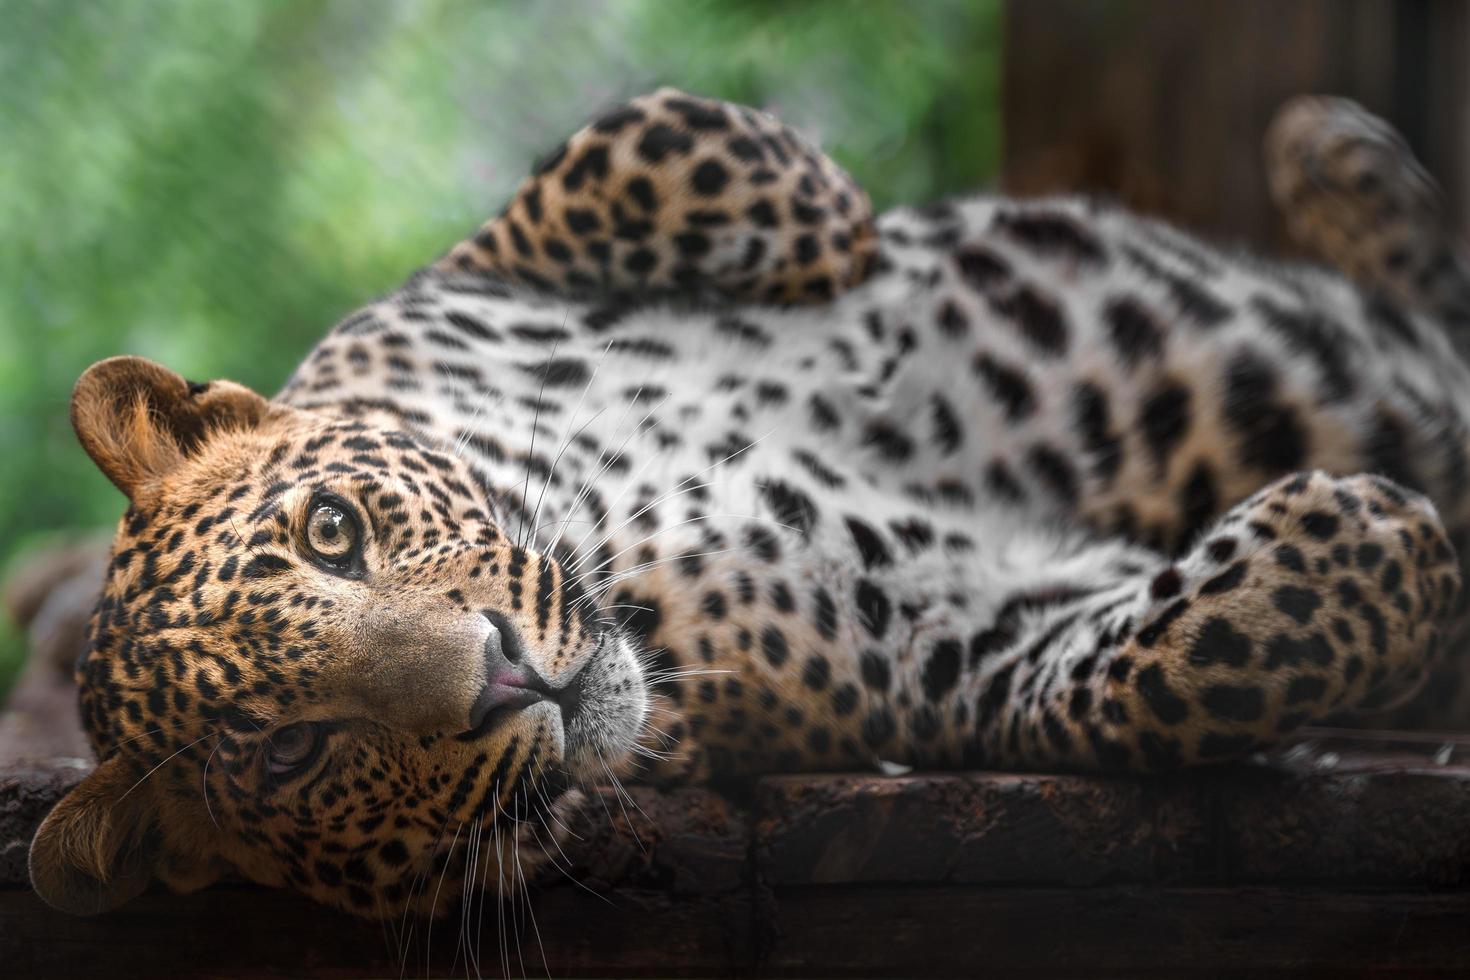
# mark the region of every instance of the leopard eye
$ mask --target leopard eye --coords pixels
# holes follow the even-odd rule
[[[308,519],[306,534],[307,544],[316,556],[333,565],[345,565],[354,557],[360,544],[360,530],[355,520],[343,507],[331,502],[321,502],[314,505]]]
[[[267,744],[266,767],[271,774],[277,776],[287,775],[299,769],[314,759],[320,749],[322,741],[321,731],[318,726],[310,723],[296,723],[282,728],[268,736]]]

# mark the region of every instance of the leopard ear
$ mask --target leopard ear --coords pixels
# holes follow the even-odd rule
[[[200,446],[211,432],[227,428],[251,428],[258,426],[269,410],[269,401],[251,390],[227,380],[198,385],[155,363],[141,357],[123,356],[100,361],[88,369],[76,383],[71,402],[71,422],[84,449],[108,478],[133,501],[152,482],[169,473]]]
[[[121,757],[115,756],[101,764],[57,804],[39,827],[30,849],[29,866],[32,885],[43,900],[62,911],[82,916],[113,909],[141,893],[152,879],[159,852],[152,790]]]

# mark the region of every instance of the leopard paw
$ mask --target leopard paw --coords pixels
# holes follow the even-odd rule
[[[1117,658],[1122,667],[1110,671],[1105,698],[1121,705],[1129,723],[1111,726],[1110,736],[1134,742],[1148,769],[1236,757],[1268,744],[1305,723],[1339,713],[1383,710],[1412,696],[1444,652],[1441,640],[1460,588],[1458,561],[1429,500],[1375,475],[1334,478],[1317,471],[1280,480],[1230,510],[1188,555],[1153,579],[1151,608]]]
[[[552,153],[522,185],[505,211],[451,251],[441,263],[445,268],[484,269],[543,288],[574,291],[605,290],[648,292],[707,289],[741,300],[781,303],[823,301],[864,279],[878,245],[868,197],[840,167],[784,124],[756,110],[664,88],[605,113]]]

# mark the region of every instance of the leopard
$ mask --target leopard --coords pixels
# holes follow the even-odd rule
[[[134,355],[94,363],[76,382],[69,414],[82,448],[126,498],[76,674],[81,718],[99,762],[46,816],[29,852],[33,887],[51,906],[82,915],[117,908],[156,882],[186,893],[228,876],[288,889],[359,916],[445,915],[450,896],[493,888],[549,855],[590,788],[613,778],[724,785],[771,773],[909,767],[1151,774],[1249,759],[1312,724],[1370,717],[1413,725],[1466,717],[1464,561],[1470,529],[1470,378],[1456,320],[1462,278],[1441,216],[1411,209],[1431,184],[1377,119],[1328,99],[1293,104],[1267,139],[1273,187],[1325,263],[1260,259],[1094,198],[970,196],[875,213],[865,190],[792,128],[755,109],[663,88],[606,111],[542,160],[502,211],[396,289],[338,322],[271,399],[231,380],[195,381]],[[1397,220],[1354,224],[1393,205]]]

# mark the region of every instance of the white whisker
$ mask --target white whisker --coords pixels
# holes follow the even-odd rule
[[[437,833],[429,852],[430,857],[421,872],[416,872],[411,881],[398,934],[403,937],[400,949],[400,979],[406,970],[408,951],[408,947],[412,940],[416,919],[410,921],[409,914],[416,902],[415,893],[421,891],[420,879],[422,879],[422,887],[426,887],[429,874],[432,870],[432,854],[437,850],[447,828],[447,819]]]
[[[594,553],[614,535],[629,523],[670,494],[688,492],[689,488],[684,486],[691,483],[710,471],[736,457],[753,449],[777,430],[773,427],[746,446],[727,455],[690,475],[673,488],[656,498],[635,514],[631,515],[601,539],[590,551]],[[607,512],[612,514],[616,503],[628,489],[636,483],[636,479],[626,481],[622,491],[612,504],[608,505]],[[586,539],[585,535],[574,550],[581,553]],[[659,454],[654,454],[650,459],[654,458]],[[712,483],[704,486],[716,485]]]
[[[574,501],[568,512],[574,514],[581,501],[584,494],[590,494],[594,484],[622,455],[628,444],[642,429],[642,425],[669,399],[670,395],[666,394],[652,406],[635,427],[625,438],[615,453],[608,453],[604,450],[605,458],[602,463],[584,482],[583,490]],[[631,479],[625,480],[618,494],[606,508],[607,512],[611,513],[624,494],[634,485],[645,470],[664,453],[662,449],[651,454]],[[573,550],[579,552],[589,536],[596,530],[597,522],[579,541]],[[643,387],[637,390],[641,394]],[[623,425],[620,419],[619,428]]]
[[[600,409],[588,419],[574,435],[570,432],[601,367],[613,342],[609,341],[599,358],[591,373],[579,399],[569,418],[562,442],[553,460],[531,518],[532,529],[529,539],[530,546],[536,548],[536,534],[542,503],[560,460],[575,438],[579,436],[606,410],[606,406]]]
[[[218,732],[208,732],[180,748],[151,769],[142,777],[128,788],[117,800],[114,804],[119,803],[124,799],[135,789],[166,764],[193,746],[207,738],[217,736]]]
[[[578,879],[556,862],[555,858],[541,844],[543,853],[550,864],[573,884],[612,907],[616,909],[617,905],[605,896],[597,892]],[[548,831],[548,835],[570,867],[572,863],[561,849],[559,844],[555,840],[555,836]],[[536,835],[538,846],[540,843],[540,836],[533,827],[531,832]]]
[[[698,676],[706,676],[738,673],[734,669],[726,668],[671,668],[664,671],[657,671],[647,674],[645,679],[652,683]]]
[[[460,833],[463,828],[463,821],[459,821],[454,838],[446,855],[444,868],[435,891],[431,906],[427,928],[425,964],[431,963],[432,943],[432,938],[434,923],[434,915],[437,908],[437,901],[452,860],[452,855]]]
[[[519,855],[519,834],[517,833],[514,843],[515,871],[521,886],[521,891],[524,897],[526,912],[536,939],[543,963],[543,967],[549,980],[551,973],[545,952],[544,945],[535,916],[528,885],[521,863]],[[517,821],[517,830],[521,824]]]
[[[647,849],[643,844],[624,802],[625,793],[623,791],[620,783],[598,748],[593,748],[603,769],[607,774],[619,805],[622,811],[630,832],[642,853],[647,854]]]
[[[457,458],[461,457],[475,434],[479,418],[490,403],[491,393],[487,391],[482,397],[470,419],[455,441],[452,454]],[[495,403],[497,407],[505,398],[505,392],[501,390],[495,398]]]
[[[210,763],[222,744],[224,739],[219,739],[207,758],[202,777],[202,786],[203,796],[207,811],[212,823],[216,830],[221,830],[220,824],[212,811],[209,797],[208,774]]]
[[[525,527],[525,505],[528,501],[528,496],[532,466],[534,459],[534,449],[546,384],[551,372],[551,366],[559,345],[559,341],[553,343],[543,367],[541,381],[535,403],[529,446],[526,456],[526,473],[522,495],[521,518],[522,522],[517,531],[516,540],[517,546],[522,545],[521,534]],[[567,315],[571,312],[568,306]]]

